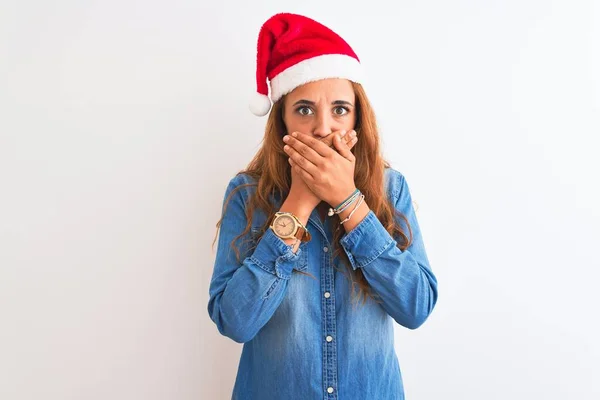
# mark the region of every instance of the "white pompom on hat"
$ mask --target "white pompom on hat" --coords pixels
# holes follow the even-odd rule
[[[253,96],[250,102],[250,109],[252,113],[258,116],[263,116],[268,114],[270,110],[271,106],[271,101],[267,95],[258,93],[253,93]]]
[[[257,89],[249,104],[251,112],[258,116],[263,116],[268,114],[271,108],[271,102],[275,102],[297,87],[309,82],[330,78],[342,78],[361,83],[363,72],[359,59],[348,43],[333,31],[320,23],[302,15],[287,13],[279,13],[269,18],[261,27],[258,38],[256,79]],[[270,84],[270,99],[269,88],[267,78]]]

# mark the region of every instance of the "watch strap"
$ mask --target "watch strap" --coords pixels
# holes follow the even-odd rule
[[[297,230],[296,233],[295,237],[299,239],[300,241],[305,242],[310,241],[311,237],[310,233],[303,225],[299,225]]]

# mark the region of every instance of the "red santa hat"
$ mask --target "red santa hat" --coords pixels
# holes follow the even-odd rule
[[[265,116],[271,109],[271,100],[275,102],[297,87],[306,83],[327,78],[344,78],[359,83],[362,79],[362,67],[359,59],[348,43],[332,30],[314,20],[304,16],[290,13],[279,13],[268,19],[260,29],[257,46],[257,64],[256,75],[257,91],[250,103],[250,109],[256,116]],[[267,78],[270,84],[270,100],[269,89]]]

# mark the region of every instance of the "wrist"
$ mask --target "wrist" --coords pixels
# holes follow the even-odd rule
[[[359,205],[358,205],[354,213],[349,220],[342,224],[342,225],[348,233],[355,228],[368,214],[371,210],[369,206],[364,201]],[[348,217],[355,207],[351,205],[350,209],[346,210],[339,214],[340,220],[342,221]]]
[[[312,209],[303,204],[299,202],[286,200],[278,211],[283,212],[290,212],[296,216],[305,226],[314,208]]]

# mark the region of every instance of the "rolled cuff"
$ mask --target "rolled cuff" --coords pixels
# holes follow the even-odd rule
[[[373,261],[389,248],[398,244],[385,228],[374,212],[370,210],[363,220],[356,225],[353,229],[342,236],[340,242],[350,261],[353,270],[364,267]]]
[[[306,243],[301,243],[296,253],[293,252],[293,246],[287,244],[273,232],[272,228],[267,228],[250,258],[254,263],[264,270],[273,274],[282,279],[289,279],[295,266],[303,255],[303,248]],[[303,268],[296,268],[300,270]]]

